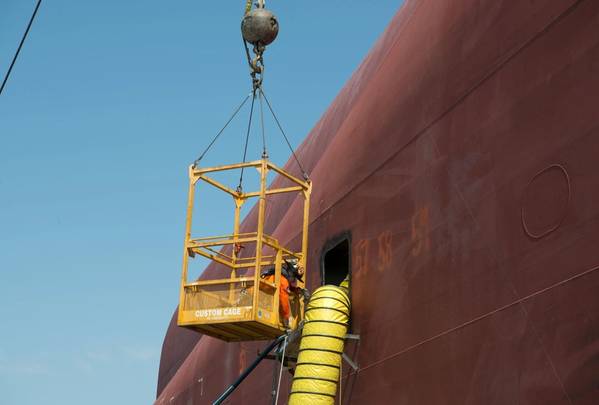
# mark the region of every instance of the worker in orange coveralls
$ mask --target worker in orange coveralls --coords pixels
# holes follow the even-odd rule
[[[307,290],[297,286],[297,280],[302,281],[303,272],[301,272],[297,262],[297,260],[289,261],[285,260],[281,270],[279,304],[279,309],[285,328],[289,328],[290,326],[291,311],[290,307],[289,294],[293,293],[297,294],[302,293],[306,302],[309,298],[309,294]],[[274,284],[275,280],[275,270],[273,267],[262,272],[261,277],[266,280]]]

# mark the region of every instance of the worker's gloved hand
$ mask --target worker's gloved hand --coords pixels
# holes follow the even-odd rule
[[[304,301],[306,304],[309,300],[311,295],[309,291],[306,289],[302,289],[302,293],[304,300]]]

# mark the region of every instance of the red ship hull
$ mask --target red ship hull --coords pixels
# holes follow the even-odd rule
[[[550,0],[545,1],[415,0],[407,1],[372,51],[297,152],[314,182],[310,228],[309,287],[321,284],[320,266],[323,250],[339,235],[349,235],[351,242],[352,332],[361,336],[360,343],[350,343],[346,352],[360,364],[357,373],[345,366],[341,402],[345,404],[596,404],[599,400],[599,47],[599,1]],[[166,335],[161,360],[156,404],[210,404],[253,359],[264,343],[230,344],[178,328],[174,317]],[[301,203],[282,199],[268,209],[267,231],[288,245],[297,245]],[[228,400],[232,404],[266,404],[271,400],[273,363],[262,363]],[[280,396],[285,404],[291,381],[286,376]],[[249,227],[256,221],[253,211],[244,224]]]

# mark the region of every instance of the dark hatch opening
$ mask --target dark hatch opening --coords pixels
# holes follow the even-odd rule
[[[340,239],[335,240],[330,244],[330,248],[325,250],[322,259],[322,276],[323,284],[329,284],[340,285],[343,280],[347,277],[350,272],[350,242],[348,237],[345,236]]]

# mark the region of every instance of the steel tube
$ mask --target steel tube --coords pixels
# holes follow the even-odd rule
[[[272,342],[256,359],[238,378],[233,384],[226,389],[220,397],[213,402],[213,405],[220,405],[244,380],[273,349],[281,344],[287,335],[284,334]]]

